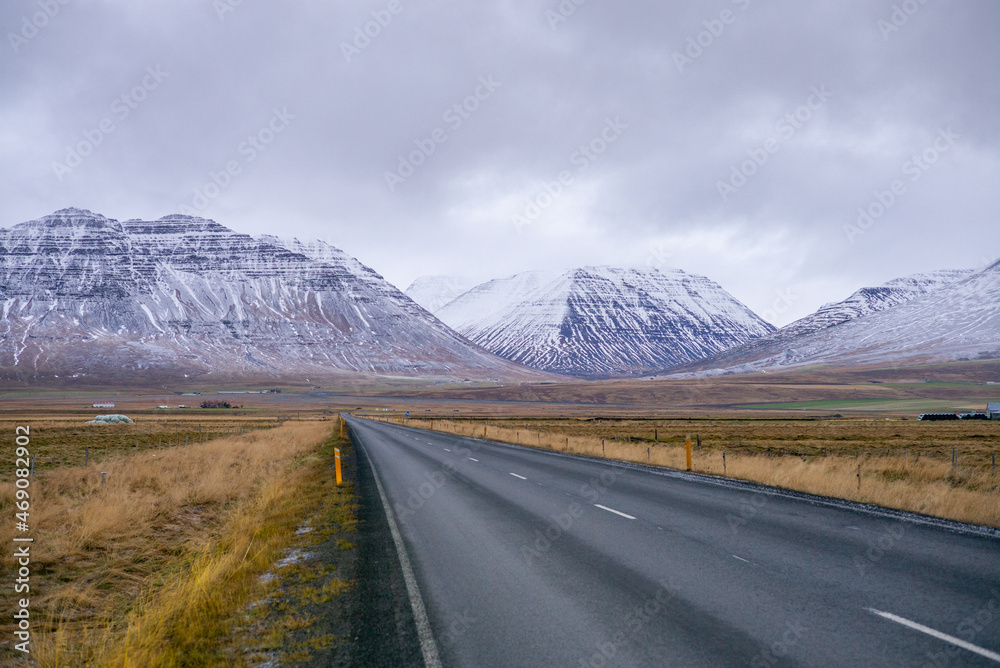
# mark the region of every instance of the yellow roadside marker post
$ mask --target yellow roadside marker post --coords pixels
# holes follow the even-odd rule
[[[691,436],[687,434],[686,441],[686,470],[691,472],[692,468],[692,449]]]
[[[335,459],[336,481],[337,486],[342,486],[342,478],[341,457],[339,448],[335,448]]]
[[[344,420],[342,416],[340,419],[340,438],[344,438]]]

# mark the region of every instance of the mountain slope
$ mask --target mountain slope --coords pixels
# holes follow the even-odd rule
[[[773,331],[772,327],[707,278],[678,271],[643,270],[608,267],[588,267],[562,272],[527,272],[508,278],[491,281],[473,288],[435,313],[440,319],[476,343],[498,355],[542,370],[585,377],[604,377],[637,374],[701,358]]]
[[[434,313],[476,285],[475,281],[464,277],[446,276],[423,276],[414,280],[404,293],[429,312]]]
[[[167,377],[270,378],[359,372],[391,375],[492,378],[525,376],[529,371],[471,346],[370,269],[331,245],[241,235],[210,220],[174,215],[155,221],[118,221],[78,209],[68,209],[0,231],[0,372],[6,378],[29,379],[48,375],[148,379],[152,373]]]
[[[1000,263],[978,272],[937,272],[929,282],[914,276],[887,285],[903,286],[924,283],[914,296],[890,307],[827,326],[816,326],[840,305],[828,307],[773,334],[675,370],[681,372],[748,372],[774,370],[817,364],[837,365],[914,364],[963,360],[1000,358]]]
[[[814,313],[784,327],[773,335],[782,337],[806,334],[833,326],[873,313],[887,309],[938,289],[943,286],[968,277],[973,274],[974,270],[944,270],[935,272],[922,273],[892,280],[880,286],[861,288],[843,301],[825,305]]]

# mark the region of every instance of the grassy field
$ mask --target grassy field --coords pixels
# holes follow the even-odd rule
[[[593,382],[571,382],[524,385],[495,388],[427,389],[394,395],[453,402],[455,406],[486,407],[492,404],[502,410],[513,402],[526,402],[520,412],[557,405],[566,413],[591,413],[621,414],[643,409],[647,412],[699,412],[717,414],[721,411],[742,410],[753,407],[764,410],[780,410],[783,404],[794,410],[809,406],[803,402],[821,402],[816,407],[837,412],[844,403],[879,401],[887,402],[880,410],[920,414],[919,401],[951,410],[984,410],[987,402],[1000,400],[1000,386],[986,384],[1000,381],[1000,362],[990,361],[892,369],[835,369],[678,379],[669,377]],[[859,410],[869,410],[873,403],[859,404]],[[891,401],[903,402],[894,408]]]
[[[12,434],[17,425],[30,425],[32,430],[32,452],[35,456],[35,467],[37,473],[69,466],[82,466],[86,463],[96,466],[123,456],[187,444],[204,443],[214,439],[261,429],[270,429],[281,424],[280,419],[266,417],[254,418],[233,415],[215,416],[210,415],[193,418],[175,417],[135,416],[136,424],[102,425],[86,425],[84,417],[37,415],[28,415],[15,419],[0,419],[0,434]]]
[[[869,399],[841,400],[821,400],[764,404],[751,404],[742,407],[753,410],[768,410],[855,413],[882,413],[920,415],[919,413],[969,411],[975,409],[980,410],[984,407],[975,404],[965,405],[957,410],[955,401],[923,399],[871,398]]]
[[[865,502],[962,521],[1000,527],[1000,476],[995,468],[995,453],[1000,447],[1000,422],[986,421],[926,423],[900,419],[810,419],[788,420],[748,419],[554,419],[430,420],[397,418],[407,425],[528,446],[679,469],[686,468],[685,441],[692,437],[693,471],[736,478],[817,494]]]
[[[343,508],[351,489],[331,487],[329,469],[332,459],[332,421],[289,421],[221,415],[212,420],[152,419],[126,426],[82,427],[78,418],[62,416],[17,420],[16,424],[30,424],[36,465],[31,487],[31,614],[33,638],[31,659],[41,666],[94,665],[137,666],[162,665],[243,665],[245,656],[228,648],[235,621],[250,599],[262,596],[262,576],[297,539],[295,530],[306,517],[333,503]],[[13,458],[3,466],[0,488],[0,511],[14,516]],[[24,657],[7,642],[0,646],[0,664],[23,665]],[[16,530],[12,522],[0,523],[0,539],[10,546]],[[8,574],[16,568],[10,552],[5,549],[0,564]],[[9,616],[0,626],[4,640],[14,637]],[[2,422],[0,433],[13,439],[14,420]],[[84,448],[91,447],[90,467],[83,467]]]

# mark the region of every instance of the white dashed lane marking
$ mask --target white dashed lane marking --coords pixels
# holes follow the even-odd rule
[[[614,509],[598,504],[593,504],[597,507],[604,510],[620,516],[630,520],[635,520],[635,517]]]

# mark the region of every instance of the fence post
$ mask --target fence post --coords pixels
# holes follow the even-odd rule
[[[101,485],[104,486],[106,482],[106,480],[107,472],[101,472]]]
[[[604,457],[606,455],[605,450],[605,439],[602,438],[602,457]]]
[[[697,436],[696,434],[697,442],[697,448],[700,452],[701,448],[701,445],[700,434],[698,434]]]
[[[952,457],[952,469],[955,469],[957,466],[957,448],[953,448]]]
[[[726,452],[724,450],[723,454],[724,474],[725,477],[727,475],[727,473]]]
[[[692,450],[691,435],[689,434],[686,438],[686,470],[691,472],[692,468]]]
[[[85,468],[89,466],[89,446],[87,446],[85,452]]]
[[[35,459],[35,454],[32,454],[31,461],[30,472],[29,477],[33,478],[33,474]]]

